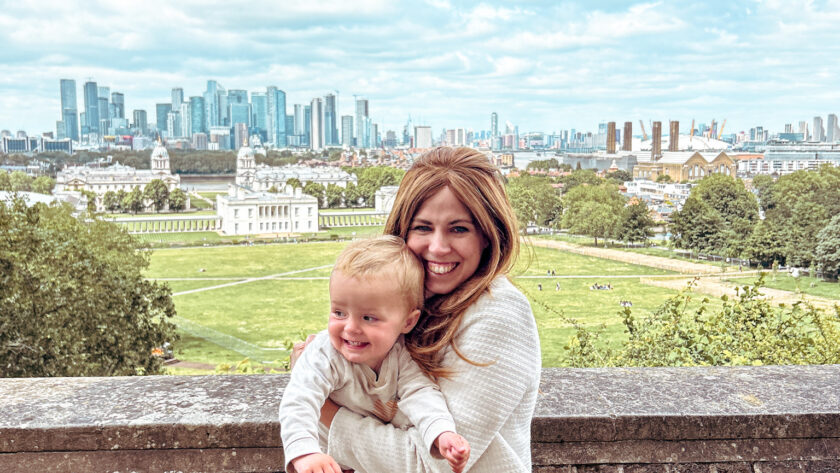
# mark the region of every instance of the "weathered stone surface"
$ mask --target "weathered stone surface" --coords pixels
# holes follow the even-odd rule
[[[619,473],[688,472],[778,473],[784,471],[840,471],[840,365],[782,367],[615,369],[545,369],[532,431],[534,471],[542,473],[613,472]],[[244,376],[0,379],[0,471],[276,471],[282,468],[282,451],[277,414],[287,375]]]
[[[214,449],[138,450],[27,453],[17,454],[0,454],[0,471],[7,473],[48,473],[89,472],[93,473],[164,472],[196,473],[213,472],[257,472],[262,473],[283,471],[284,461],[282,449]]]
[[[533,432],[534,440],[542,442],[641,439],[681,440],[686,439],[822,437],[837,436],[840,427],[840,365],[822,366],[670,368],[566,369],[545,369]]]

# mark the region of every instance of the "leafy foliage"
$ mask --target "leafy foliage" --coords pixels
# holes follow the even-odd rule
[[[827,226],[820,231],[817,235],[818,242],[815,253],[815,258],[824,275],[831,279],[837,279],[840,274],[840,215],[835,215]]]
[[[547,178],[532,176],[524,172],[521,176],[509,179],[507,185],[507,190],[510,201],[516,215],[520,228],[524,231],[528,224],[533,222],[541,226],[559,227],[562,210],[562,204],[557,191],[551,186],[551,182]]]
[[[169,198],[169,190],[165,183],[159,179],[152,179],[145,187],[143,193],[144,198],[150,200],[155,210],[159,212],[161,210],[168,204]]]
[[[624,197],[619,194],[617,186],[605,183],[600,185],[584,185],[576,186],[565,194],[562,200],[564,209],[562,224],[564,228],[568,228],[570,232],[594,237],[596,246],[599,238],[607,238],[614,235],[620,222],[622,210],[624,206]]]
[[[556,158],[550,158],[543,160],[535,160],[529,162],[526,168],[528,170],[534,169],[535,170],[540,170],[559,169],[560,165]]]
[[[8,205],[0,206],[0,315],[0,377],[59,376],[105,376],[161,373],[161,360],[150,355],[154,348],[176,339],[175,326],[167,320],[175,314],[169,287],[145,280],[142,272],[148,265],[148,254],[139,250],[134,240],[118,226],[106,221],[73,217],[69,207],[37,204],[29,208],[21,199],[15,199]]]
[[[644,201],[638,200],[634,200],[623,208],[621,214],[621,219],[617,227],[616,238],[626,242],[643,242],[654,235],[651,229],[655,223],[651,217],[647,206]]]
[[[140,212],[144,206],[143,200],[144,198],[143,193],[140,189],[139,186],[135,186],[131,191],[126,193],[122,201],[122,208],[127,211],[134,213]]]
[[[671,366],[801,364],[828,364],[840,362],[840,308],[835,308],[834,313],[827,313],[803,302],[775,307],[760,294],[763,277],[750,286],[739,287],[736,298],[722,297],[723,306],[713,311],[709,309],[709,299],[705,297],[695,309],[690,304],[694,296],[690,287],[667,301],[653,314],[639,318],[626,306],[621,313],[629,337],[622,347],[601,350],[590,342],[599,336],[598,332],[581,327],[567,345],[569,353],[568,363],[572,366]]]
[[[186,206],[187,198],[186,194],[179,188],[175,188],[169,195],[169,209],[175,211],[179,211],[183,210]]]

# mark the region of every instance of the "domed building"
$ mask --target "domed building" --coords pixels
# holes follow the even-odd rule
[[[138,186],[142,191],[153,180],[158,179],[164,182],[170,192],[180,186],[181,181],[180,176],[171,172],[170,158],[163,142],[159,140],[151,154],[151,164],[150,169],[139,170],[129,166],[115,163],[102,167],[100,162],[79,166],[68,167],[57,173],[55,192],[74,191],[89,191],[97,194],[97,207],[102,211],[102,196],[109,191],[117,192],[121,190],[129,192]]]
[[[285,180],[272,185],[281,191],[276,193],[256,187],[255,151],[247,143],[238,150],[235,183],[229,185],[227,194],[219,194],[216,198],[217,215],[221,218],[222,233],[229,235],[289,235],[304,232],[318,232],[318,203],[316,198],[302,193],[302,189],[293,189],[285,184]]]

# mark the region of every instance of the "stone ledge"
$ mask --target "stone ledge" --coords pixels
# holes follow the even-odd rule
[[[625,471],[748,471],[752,473],[786,471],[836,471],[840,456],[840,365],[820,366],[696,368],[544,369],[539,400],[532,430],[534,471]],[[277,410],[288,375],[154,377],[0,379],[0,471],[278,471],[283,465]]]

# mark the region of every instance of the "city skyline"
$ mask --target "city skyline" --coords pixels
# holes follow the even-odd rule
[[[310,104],[314,98],[336,93],[337,117],[356,115],[353,95],[369,99],[371,120],[381,131],[400,131],[407,120],[432,126],[436,135],[442,128],[490,129],[490,113],[497,112],[500,129],[509,121],[523,131],[549,132],[571,128],[595,130],[601,121],[679,121],[685,124],[727,120],[727,133],[745,131],[754,126],[782,132],[784,125],[834,113],[840,108],[840,93],[834,83],[840,68],[833,59],[840,45],[833,23],[840,18],[838,6],[817,2],[757,2],[684,4],[599,2],[590,8],[576,3],[529,2],[515,7],[483,3],[455,6],[444,0],[431,0],[419,5],[366,1],[346,5],[315,1],[238,5],[209,2],[139,5],[120,2],[90,6],[87,2],[38,2],[6,6],[0,14],[4,47],[2,70],[5,93],[0,94],[0,128],[38,133],[53,130],[62,116],[58,80],[74,79],[80,87],[88,78],[125,96],[125,117],[137,109],[145,110],[150,121],[157,103],[169,102],[172,88],[183,88],[184,97],[200,95],[212,79],[230,89],[265,92],[267,85],[286,91],[286,113],[291,115],[293,104]],[[84,110],[83,91],[77,86],[77,108]]]

